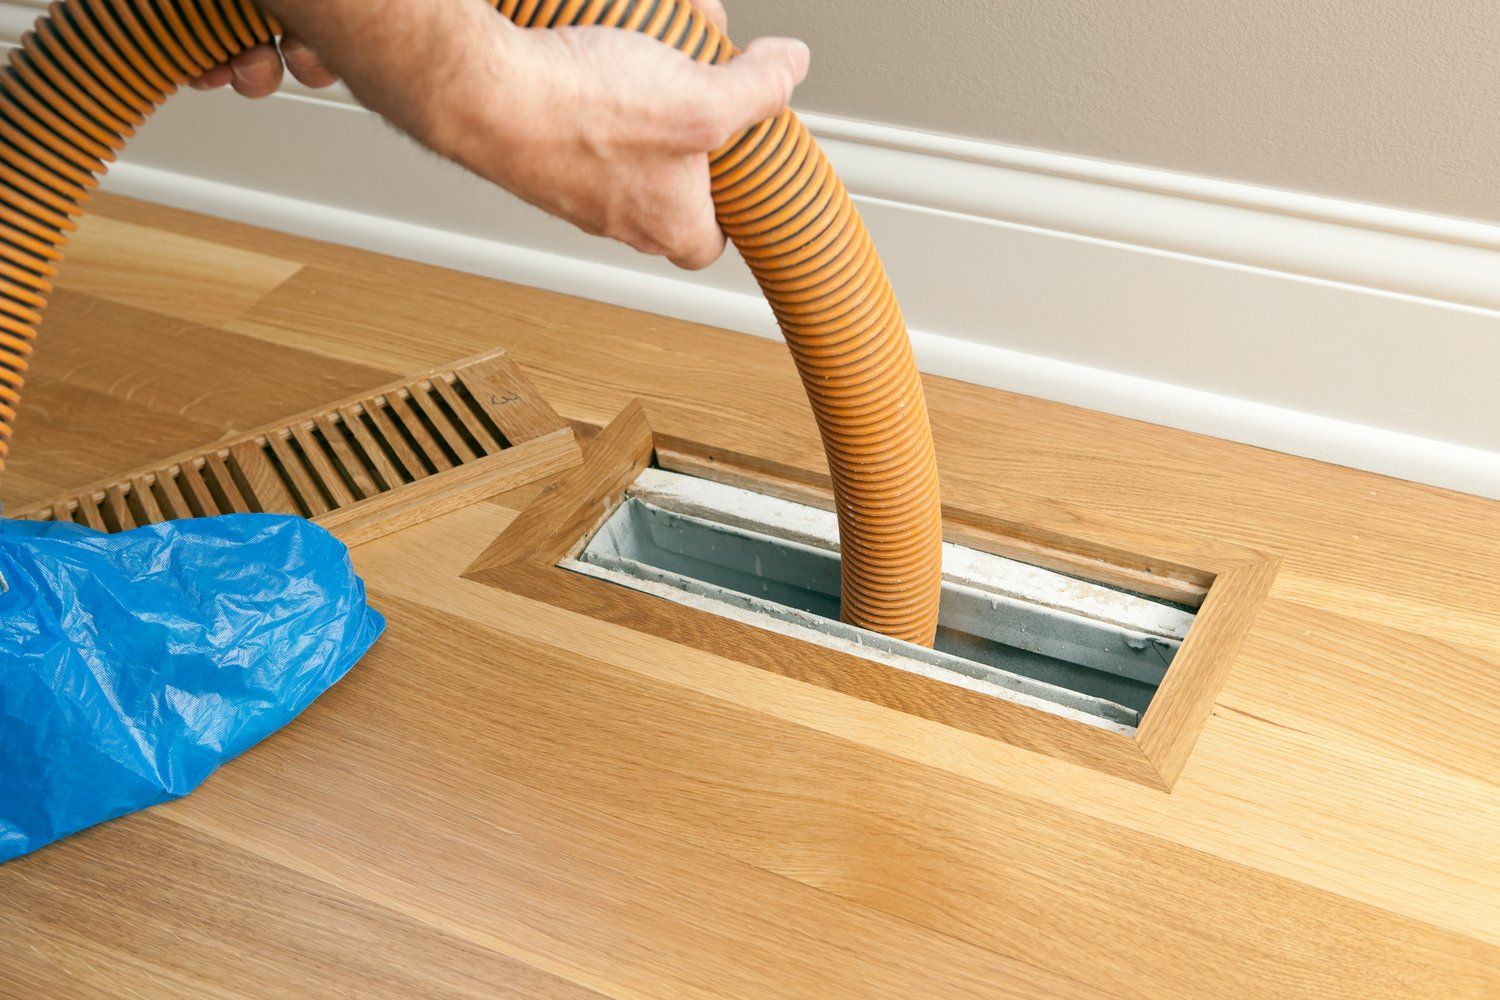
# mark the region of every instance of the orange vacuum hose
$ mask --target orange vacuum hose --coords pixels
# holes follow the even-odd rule
[[[890,636],[930,645],[936,630],[941,569],[940,503],[934,453],[924,399],[902,317],[879,258],[846,190],[803,124],[788,110],[735,138],[711,158],[712,189],[719,221],[755,274],[780,323],[812,404],[832,473],[841,539],[844,620]],[[0,469],[41,316],[63,248],[98,179],[123,142],[179,85],[249,46],[271,40],[280,28],[248,0],[67,0],[54,3],[14,52],[0,82]],[[604,25],[644,32],[704,63],[732,59],[735,49],[684,0],[498,0],[499,12],[521,26]]]

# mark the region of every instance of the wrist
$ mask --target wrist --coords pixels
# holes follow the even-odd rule
[[[380,113],[387,120],[439,154],[472,167],[487,143],[494,144],[496,129],[510,120],[509,107],[526,88],[514,65],[525,47],[524,32],[481,0],[262,0],[294,33],[320,51],[362,104]]]
[[[535,139],[546,118],[539,95],[542,67],[537,65],[528,31],[518,27],[483,4],[474,5],[481,8],[478,19],[455,25],[451,41],[422,80],[417,123],[409,130],[435,152],[494,180],[520,142]]]
[[[520,178],[542,171],[561,154],[577,94],[568,93],[574,75],[563,70],[567,60],[555,32],[522,29],[487,9],[482,43],[475,43],[475,34],[456,48],[454,64],[436,90],[429,91],[429,136],[421,136],[436,152],[515,192]]]

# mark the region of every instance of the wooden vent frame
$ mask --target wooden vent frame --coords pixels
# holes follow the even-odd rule
[[[465,572],[466,578],[910,714],[1063,759],[1168,792],[1180,774],[1281,563],[1279,556],[1182,532],[1148,537],[1137,530],[1103,533],[1127,542],[1081,537],[1044,523],[1025,523],[944,505],[945,537],[951,542],[1197,607],[1196,619],[1134,735],[1126,735],[973,691],[563,569],[558,566],[607,517],[642,470],[651,464],[831,509],[832,495],[829,478],[654,433],[639,402],[633,402],[588,444],[581,464],[514,519]]]
[[[86,489],[25,507],[14,516],[39,521],[70,521],[103,531],[120,531],[182,517],[255,512],[306,515],[352,545],[576,466],[582,457],[573,431],[501,350],[495,350],[308,411],[225,442],[93,484]]]

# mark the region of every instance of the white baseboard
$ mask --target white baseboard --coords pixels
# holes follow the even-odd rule
[[[1495,498],[1500,490],[1500,227],[860,123],[807,116],[866,216],[902,300],[920,361],[926,371]],[[317,98],[291,92],[260,103],[192,92],[175,98],[139,136],[107,183],[113,190],[195,210],[771,337],[775,326],[742,264],[732,259],[693,275],[579,233],[431,157],[337,92]]]
[[[912,338],[923,370],[941,375],[1461,491],[1500,498],[1500,454],[1058,360],[913,329]],[[113,174],[112,188],[123,193],[192,210],[554,290],[586,295],[616,304],[769,336],[773,322],[759,294],[705,286],[689,280],[464,235],[123,163]]]

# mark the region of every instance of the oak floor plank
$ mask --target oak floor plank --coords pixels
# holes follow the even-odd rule
[[[405,728],[358,718],[359,684],[337,689],[307,713],[302,725],[243,760],[232,782],[218,782],[164,811],[177,823],[291,867],[479,946],[494,948],[612,995],[810,996],[1097,996],[1082,986],[759,870],[575,806],[556,795],[514,782],[497,765],[480,785],[438,728],[413,744]],[[373,669],[403,670],[403,651],[393,649]],[[365,763],[353,774],[344,762],[351,751]],[[350,834],[356,830],[379,831],[378,839]]]
[[[61,288],[55,294],[47,311],[45,345],[37,351],[34,373],[126,400],[157,413],[184,417],[221,426],[226,433],[267,423],[322,402],[370,389],[391,381],[394,372],[379,364],[339,364],[316,355]]]
[[[118,997],[136,990],[154,995],[164,987],[181,996],[303,997],[313,995],[488,997],[584,997],[593,992],[496,951],[485,949],[222,841],[173,823],[160,809],[101,826],[4,867],[0,925],[13,929],[7,940],[29,942],[26,977],[6,958],[4,993],[16,988],[27,996],[75,996],[83,989]],[[153,859],[148,868],[132,862],[139,855]],[[90,937],[80,940],[79,927],[92,928]]]
[[[25,471],[16,471],[13,462],[0,478],[0,512],[8,512],[64,493],[68,486],[54,478],[39,478]],[[56,469],[43,469],[32,463],[29,468],[30,473],[40,472],[45,476],[56,473]]]
[[[0,908],[0,936],[16,944],[3,955],[3,970],[13,995],[31,1000],[114,1000],[123,995],[145,995],[183,1000],[234,997],[232,992],[213,980],[211,971],[201,978],[180,976],[116,948],[85,927],[75,930],[53,926],[42,926],[28,916]]]
[[[1240,653],[1243,666],[1232,675],[1218,699],[1221,705],[1251,716],[1275,719],[1296,730],[1327,738],[1358,741],[1380,752],[1397,754],[1435,768],[1500,785],[1500,665],[1500,650],[1485,654],[1420,631],[1427,623],[1421,620],[1375,623],[1286,600],[1271,600],[1261,608],[1258,628]],[[1316,665],[1315,670],[1295,666],[1303,663]]]
[[[60,269],[58,287],[214,327],[233,319],[300,269],[298,262],[232,247],[219,240],[190,237],[154,226],[136,224],[92,213],[82,221],[68,252],[66,266]]]
[[[78,293],[58,290],[47,315],[44,348],[39,349],[26,387],[6,472],[0,476],[0,500],[15,507],[92,482],[102,469],[120,472],[324,402],[390,381],[390,372],[379,367],[331,362],[324,358]]]

